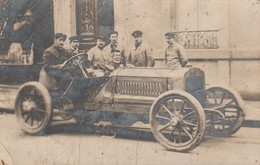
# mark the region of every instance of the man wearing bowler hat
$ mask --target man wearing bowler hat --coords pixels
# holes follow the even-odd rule
[[[152,57],[151,58],[152,50],[152,49],[147,47],[143,42],[142,40],[143,32],[137,30],[132,33],[132,37],[133,36],[135,40],[135,44],[133,48],[130,49],[130,52],[128,56],[126,61],[127,65],[132,65],[136,67],[153,67],[154,65],[154,61]]]
[[[165,62],[166,66],[173,69],[177,69],[185,66],[188,62],[188,60],[186,52],[184,48],[180,44],[175,41],[175,33],[173,32],[167,32],[166,34],[165,32],[165,37],[166,41],[168,44],[168,46],[165,51]]]

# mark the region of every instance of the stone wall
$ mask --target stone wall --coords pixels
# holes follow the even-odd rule
[[[260,20],[260,4],[259,0],[248,0],[244,1],[230,0],[137,0],[114,0],[115,29],[119,32],[119,40],[127,47],[132,47],[134,43],[131,33],[135,30],[140,30],[144,32],[143,38],[145,43],[154,49],[152,56],[156,59],[156,67],[163,66],[164,51],[167,46],[164,37],[164,33],[170,31],[183,31],[218,30],[218,34],[217,39],[219,48],[215,49],[191,49],[187,50],[191,62],[194,66],[202,68],[206,74],[206,83],[210,85],[217,83],[218,84],[228,85],[234,88],[241,93],[244,98],[256,99],[260,99],[260,66]],[[66,1],[62,0],[54,0],[54,8],[55,32],[64,32],[68,34],[75,34],[75,6],[72,0]]]

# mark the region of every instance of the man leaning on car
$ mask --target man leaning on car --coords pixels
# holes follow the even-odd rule
[[[173,69],[177,69],[183,67],[185,67],[188,62],[188,60],[186,52],[183,46],[182,46],[178,43],[175,40],[175,33],[173,32],[167,32],[166,34],[165,32],[165,37],[166,41],[168,44],[168,46],[165,51],[165,62],[166,66]]]

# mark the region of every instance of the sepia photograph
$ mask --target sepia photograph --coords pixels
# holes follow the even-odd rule
[[[260,165],[260,0],[0,0],[0,165],[150,165],[233,165]]]

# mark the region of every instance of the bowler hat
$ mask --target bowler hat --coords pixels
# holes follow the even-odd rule
[[[134,37],[139,37],[140,35],[140,38],[143,34],[144,33],[138,30],[137,30],[133,32],[132,35]]]

